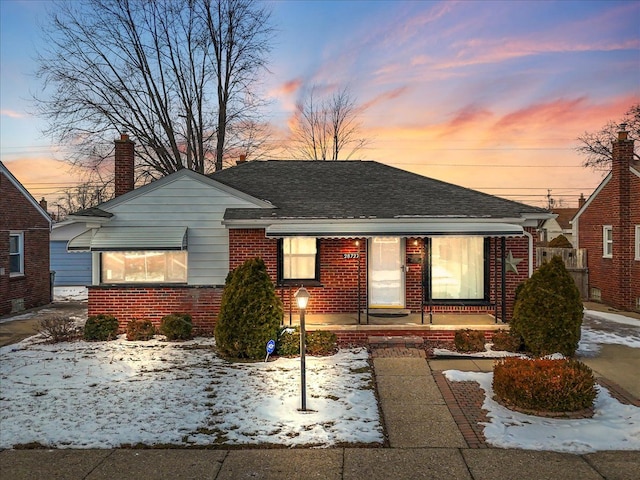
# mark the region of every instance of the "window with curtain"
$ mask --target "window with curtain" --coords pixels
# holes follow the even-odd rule
[[[11,232],[9,236],[9,248],[10,270],[10,275],[20,275],[24,274],[24,236],[22,232]]]
[[[102,252],[101,257],[101,283],[187,283],[187,251],[145,251],[125,252],[119,251],[117,252]]]
[[[431,280],[432,298],[436,300],[479,300],[485,298],[485,239],[481,237],[434,237],[431,242],[432,248]]]
[[[281,278],[284,280],[318,280],[317,263],[317,242],[316,238],[310,237],[288,237],[282,239],[282,246],[281,257],[282,261],[281,270]]]

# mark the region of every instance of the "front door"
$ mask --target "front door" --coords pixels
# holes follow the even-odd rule
[[[399,237],[374,237],[369,240],[368,257],[369,307],[387,307],[404,308],[404,265],[403,261],[404,241]]]

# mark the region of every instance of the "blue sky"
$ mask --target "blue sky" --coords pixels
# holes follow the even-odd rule
[[[640,2],[560,1],[456,1],[362,1],[271,1],[277,35],[264,88],[272,103],[266,115],[284,137],[296,100],[314,84],[328,91],[348,85],[360,104],[367,106],[362,117],[364,134],[372,141],[360,157],[376,160],[429,176],[541,206],[548,188],[572,207],[580,193],[590,194],[603,175],[580,167],[581,158],[573,151],[576,136],[621,117],[632,104],[640,101]],[[0,120],[0,157],[36,197],[46,195],[51,202],[64,184],[74,181],[61,161],[65,153],[39,133],[45,125],[28,112],[34,111],[27,98],[40,89],[32,59],[40,46],[39,23],[44,22],[47,2],[2,0],[0,4],[1,35]]]

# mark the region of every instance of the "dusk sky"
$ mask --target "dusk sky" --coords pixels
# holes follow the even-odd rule
[[[371,143],[358,157],[378,161],[417,173],[538,206],[545,206],[547,189],[567,206],[576,206],[579,193],[590,194],[605,174],[581,167],[582,158],[574,151],[577,135],[597,130],[610,120],[619,120],[632,104],[640,102],[640,2],[634,1],[280,1],[271,3],[277,36],[263,88],[272,102],[266,116],[281,132],[285,132],[297,99],[313,84],[328,89],[349,86],[358,103],[366,107],[362,119],[364,135]],[[43,196],[53,203],[62,189],[76,182],[64,161],[64,151],[42,136],[43,122],[30,114],[34,109],[28,98],[41,90],[33,60],[40,43],[39,25],[45,21],[47,2],[0,0],[1,31],[0,126],[0,159],[38,200]]]

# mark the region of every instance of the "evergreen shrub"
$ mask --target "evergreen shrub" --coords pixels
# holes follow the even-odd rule
[[[485,335],[483,331],[467,329],[463,329],[461,330],[457,330],[454,335],[454,344],[458,352],[478,352],[485,351]]]
[[[246,261],[228,274],[221,300],[220,310],[214,331],[217,348],[222,355],[230,358],[247,359],[260,359],[264,357],[266,344],[271,339],[277,339],[278,330],[282,321],[284,312],[281,300],[277,296],[274,285],[268,274],[264,261],[260,258],[253,258]]]
[[[507,406],[516,407],[520,409],[547,412],[574,412],[592,407],[596,394],[594,377],[590,368],[584,364],[574,359],[551,359],[539,358],[535,359],[507,358],[496,363],[494,367],[493,384],[493,390],[497,398]]]
[[[571,249],[574,247],[573,246],[569,240],[562,234],[557,237],[553,238],[548,244],[549,249],[550,248],[566,248]]]
[[[545,355],[558,352],[566,356],[574,356],[580,339],[583,310],[581,295],[573,279],[567,271],[561,258],[555,255],[551,261],[542,265],[524,284],[519,293],[515,304],[513,318],[511,322],[511,329],[513,333],[522,337],[525,345],[525,349],[535,355]]]
[[[117,336],[119,326],[118,321],[115,316],[104,314],[89,316],[84,328],[83,338],[88,341],[106,341],[115,339]]]
[[[154,326],[150,320],[135,319],[128,322],[126,329],[126,339],[129,341],[146,341],[152,339],[156,332],[156,330]]]
[[[160,333],[166,336],[167,340],[171,341],[178,340],[187,340],[192,338],[192,317],[188,314],[174,313],[161,318]]]
[[[306,353],[315,356],[326,356],[335,354],[338,350],[337,343],[337,337],[333,332],[325,331],[312,331],[306,333]],[[300,354],[300,328],[298,326],[291,328],[292,327],[283,328],[279,334],[276,349],[276,353],[281,356],[296,356]]]

